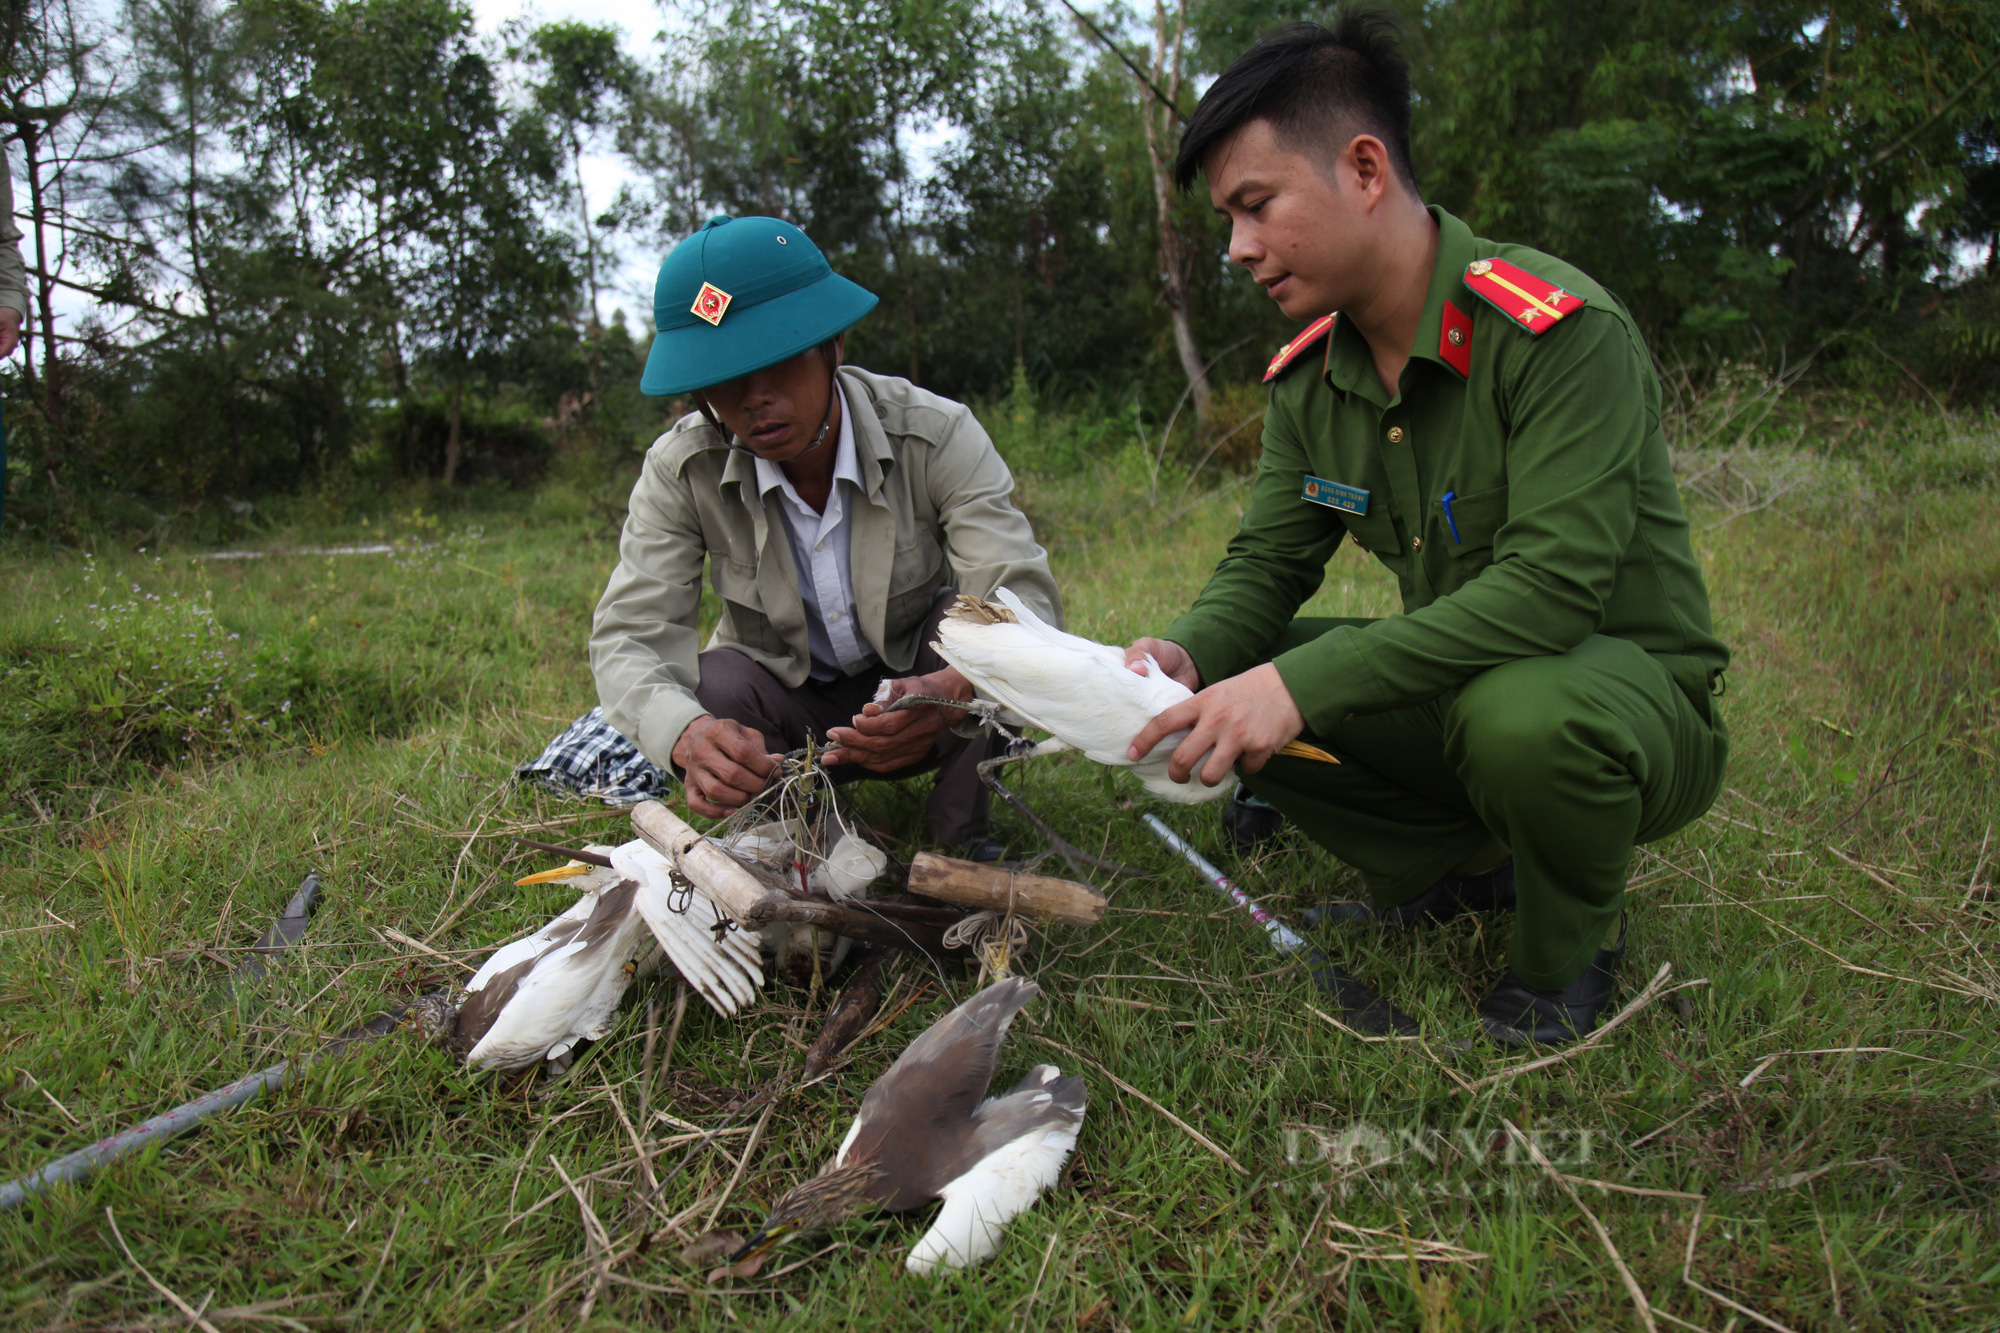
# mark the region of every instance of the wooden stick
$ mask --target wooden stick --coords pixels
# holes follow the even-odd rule
[[[969,907],[1014,912],[1076,926],[1101,925],[1109,905],[1104,893],[1087,884],[1046,876],[1018,873],[984,864],[919,852],[911,863],[907,888],[914,893]]]
[[[1052,1047],[1094,1068],[1121,1090],[1147,1104],[1212,1154],[1239,1173],[1247,1176],[1251,1174],[1232,1155],[1181,1119],[1155,1100],[1123,1080],[1099,1063],[1062,1044],[1039,1034],[1030,1033],[1031,1039]]]
[[[772,894],[752,909],[749,917],[751,929],[775,922],[815,925],[853,939],[890,947],[916,948],[939,959],[965,949],[946,950],[942,927],[919,921],[885,919],[874,915],[865,905],[845,906],[816,899],[793,898]]]
[[[657,801],[643,801],[632,808],[631,823],[635,832],[706,893],[744,929],[756,929],[755,908],[775,896],[741,863]]]
[[[826,1020],[821,1033],[807,1053],[800,1082],[809,1081],[832,1065],[867,1027],[881,1006],[887,969],[897,956],[897,950],[864,945],[856,946],[869,951],[851,975]]]

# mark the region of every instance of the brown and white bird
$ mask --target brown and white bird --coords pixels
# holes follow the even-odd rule
[[[579,861],[516,881],[523,885],[564,880],[583,889],[577,903],[540,929],[495,951],[467,984],[468,997],[458,1012],[456,1040],[471,1065],[504,1071],[522,1069],[543,1059],[558,1060],[580,1040],[600,1040],[636,971],[635,960],[655,942],[683,977],[718,1013],[728,1018],[754,999],[763,981],[756,938],[739,931],[716,932],[722,913],[700,889],[677,883],[667,860],[641,840],[618,847],[585,848],[593,863]]]
[[[633,910],[638,884],[608,870],[573,861],[569,867],[524,878],[522,884],[566,879],[579,881],[584,892],[574,905],[540,929],[495,951],[467,984],[468,997],[458,1011],[456,1035],[471,1065],[500,1070],[519,1070],[544,1059],[558,1059],[580,1040],[602,1038],[633,974],[632,959],[647,937],[647,923]]]
[[[922,1033],[868,1091],[852,1127],[828,1166],[781,1198],[762,1227],[730,1259],[733,1264],[760,1256],[782,1242],[815,1232],[869,1210],[910,1211],[941,1198],[944,1206],[906,1260],[906,1268],[920,1275],[977,1264],[997,1252],[1001,1231],[1055,1182],[1076,1142],[1086,1107],[1084,1083],[1048,1065],[1037,1066],[1003,1097],[985,1099],[1007,1028],[1018,1011],[1041,992],[1031,981],[1011,977],[982,990]]]

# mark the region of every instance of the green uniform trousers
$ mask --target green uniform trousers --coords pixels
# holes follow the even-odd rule
[[[1713,699],[1681,688],[1665,663],[1628,640],[1594,635],[1566,653],[1507,661],[1416,707],[1346,718],[1329,736],[1305,737],[1338,754],[1340,766],[1280,755],[1244,782],[1314,840],[1360,873],[1378,907],[1405,903],[1497,838],[1513,852],[1519,899],[1508,959],[1515,975],[1533,988],[1560,989],[1580,976],[1619,915],[1634,847],[1674,832],[1705,813],[1721,786],[1729,742]],[[1294,621],[1272,656],[1344,626],[1368,621],[1302,618]]]

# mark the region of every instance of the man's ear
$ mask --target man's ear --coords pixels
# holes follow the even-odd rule
[[[724,426],[701,393],[695,392],[690,395],[697,409],[709,424],[726,444],[730,443],[733,437],[730,431]]]
[[[1353,184],[1364,196],[1363,208],[1372,209],[1399,185],[1387,146],[1376,135],[1364,133],[1351,138],[1341,162]]]

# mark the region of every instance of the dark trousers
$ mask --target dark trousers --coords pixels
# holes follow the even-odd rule
[[[1279,756],[1245,783],[1314,840],[1360,872],[1380,907],[1404,903],[1497,838],[1513,852],[1519,897],[1509,955],[1511,970],[1531,987],[1558,988],[1579,977],[1620,912],[1634,846],[1669,835],[1705,812],[1722,786],[1728,739],[1711,699],[1700,711],[1659,660],[1626,640],[1594,635],[1564,654],[1519,659],[1481,672],[1462,685],[1416,707],[1348,718],[1323,737],[1304,737],[1338,754],[1340,766]],[[1297,646],[1352,620],[1296,620],[1275,651]]]
[[[880,667],[829,682],[809,678],[797,688],[787,687],[763,667],[734,649],[716,648],[700,653],[696,698],[711,715],[735,721],[761,732],[769,751],[782,754],[805,746],[808,736],[822,742],[830,728],[848,726],[884,679],[933,673],[946,665],[931,646],[939,619],[957,596],[954,589],[945,589],[935,605],[917,657],[909,672],[892,672]],[[880,773],[854,765],[836,765],[827,770],[838,783],[872,779],[899,780],[935,770],[938,776],[926,806],[926,824],[931,839],[950,849],[985,839],[989,830],[989,791],[978,781],[977,764],[1000,753],[1002,738],[984,736],[968,739],[947,730],[939,734],[929,757],[902,769]]]

